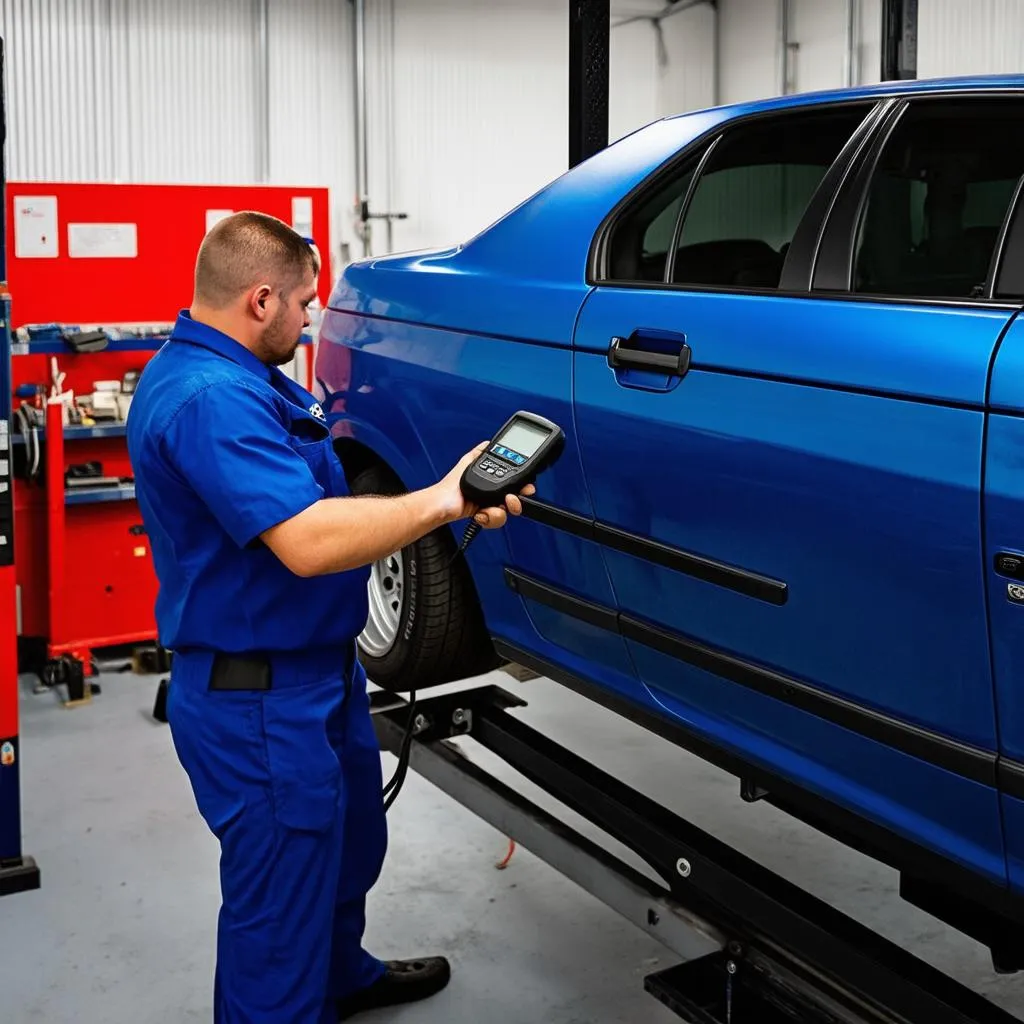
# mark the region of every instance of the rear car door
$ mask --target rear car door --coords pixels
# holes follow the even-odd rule
[[[999,723],[1000,757],[999,772],[1010,883],[1018,893],[1024,893],[1024,317],[1018,314],[1002,339],[993,361],[986,436],[984,484],[985,570],[987,574],[992,652]],[[1020,178],[1015,209],[1002,244],[1002,256],[993,281],[993,297],[1019,303],[1024,301],[1024,178]]]
[[[581,454],[625,636],[640,677],[667,713],[723,749],[764,766],[871,823],[1003,883],[1005,864],[995,772],[997,744],[981,553],[980,496],[985,393],[990,356],[1014,308],[983,297],[991,258],[1015,180],[997,147],[1018,132],[1016,105],[978,97],[957,102],[942,98],[785,109],[726,126],[616,210],[596,241],[592,270],[596,286],[582,310],[575,338],[575,402]]]

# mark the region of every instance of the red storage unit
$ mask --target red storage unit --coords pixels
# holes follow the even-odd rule
[[[13,328],[44,324],[117,327],[170,325],[191,297],[195,255],[213,211],[256,209],[291,223],[296,209],[308,218],[324,262],[320,282],[321,303],[327,301],[330,284],[327,189],[275,187],[129,186],[8,182],[6,202],[10,289],[16,300]],[[50,660],[67,654],[82,661],[88,676],[94,648],[156,641],[154,610],[157,582],[134,491],[123,422],[96,422],[96,426],[63,425],[60,404],[44,404],[45,427],[39,431],[41,459],[37,475],[27,473],[24,439],[15,436],[18,472],[14,481],[15,573],[20,600],[20,636],[26,649],[34,640]],[[51,386],[54,360],[65,392],[90,395],[96,381],[122,380],[128,371],[141,371],[166,337],[114,337],[103,351],[78,353],[61,340],[37,336],[16,339],[12,347],[12,393],[24,386]],[[56,209],[56,244],[50,238],[50,257],[19,256],[12,222],[41,196]],[[70,245],[72,226],[98,229],[91,235],[102,246],[107,226],[116,229],[113,238],[133,237],[134,255],[84,254]],[[100,462],[103,476],[123,478],[118,486],[69,486],[64,474],[74,464]],[[309,337],[303,351],[308,387],[313,361]],[[35,399],[14,397],[15,409],[24,401],[35,407]]]
[[[98,423],[88,426],[62,424],[62,404],[53,401],[44,407],[45,423],[38,433],[41,458],[38,474],[29,476],[24,438],[16,437],[18,471],[14,484],[16,578],[20,595],[20,632],[23,637],[44,640],[47,660],[67,654],[81,661],[89,676],[93,649],[156,640],[154,612],[157,583],[131,479],[124,423]],[[138,350],[125,351],[123,340],[114,351],[57,355],[58,367],[66,375],[62,388],[81,394],[91,392],[95,379],[120,379],[127,370],[141,371],[161,340],[139,342]],[[49,378],[49,354],[26,354],[15,344],[12,375],[15,390],[22,384],[38,384]],[[121,486],[68,487],[64,476],[70,466],[98,461],[105,477],[124,478]]]

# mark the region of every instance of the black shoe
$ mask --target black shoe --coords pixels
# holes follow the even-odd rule
[[[428,958],[386,962],[384,975],[371,985],[338,1001],[338,1021],[345,1020],[357,1013],[378,1008],[421,1000],[437,993],[447,985],[450,978],[450,965],[444,957]]]

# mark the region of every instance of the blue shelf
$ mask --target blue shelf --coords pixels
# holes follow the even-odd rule
[[[13,341],[11,345],[11,355],[32,355],[36,354],[53,355],[75,355],[75,351],[61,339],[52,340],[33,340],[26,343]],[[96,353],[80,353],[84,355],[95,354],[100,355],[107,352],[156,351],[167,341],[167,334],[155,337],[138,339],[132,338],[110,340],[106,348]],[[311,345],[313,338],[309,335],[303,335],[300,344]]]
[[[28,342],[13,342],[11,346],[12,355],[32,355],[37,354],[54,355],[75,355],[75,351],[61,339],[52,340],[32,340]],[[150,338],[137,339],[133,338],[110,340],[105,349],[98,353],[80,353],[86,355],[107,352],[157,351],[166,341],[167,335]]]
[[[75,425],[69,425],[63,428],[64,440],[110,437],[124,437],[126,433],[126,424],[122,422],[115,423],[100,423],[91,426]]]
[[[135,485],[131,484],[117,487],[110,486],[90,488],[81,487],[65,491],[65,504],[69,506],[118,501],[135,500]]]
[[[72,425],[64,427],[63,431],[65,443],[76,440],[88,439],[122,437],[126,436],[126,423],[121,422],[108,424],[97,424],[92,426]],[[13,444],[25,444],[25,437],[20,433],[15,433],[12,438]],[[45,428],[39,427],[37,433],[40,441],[45,440],[46,433]]]

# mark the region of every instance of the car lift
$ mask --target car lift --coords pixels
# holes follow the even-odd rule
[[[696,1024],[898,1024],[1019,1024],[1017,1019],[906,951],[736,851],[520,721],[511,711],[528,703],[495,684],[410,701],[385,690],[370,693],[374,722],[380,746],[401,758],[404,746],[411,769],[652,936],[681,958],[680,964],[647,976],[644,988],[686,1021]],[[474,762],[463,741],[475,741],[556,800],[638,855],[665,883],[658,884],[548,812]],[[499,645],[500,652],[541,675],[559,677],[557,670]],[[582,693],[585,686],[559,678]]]

